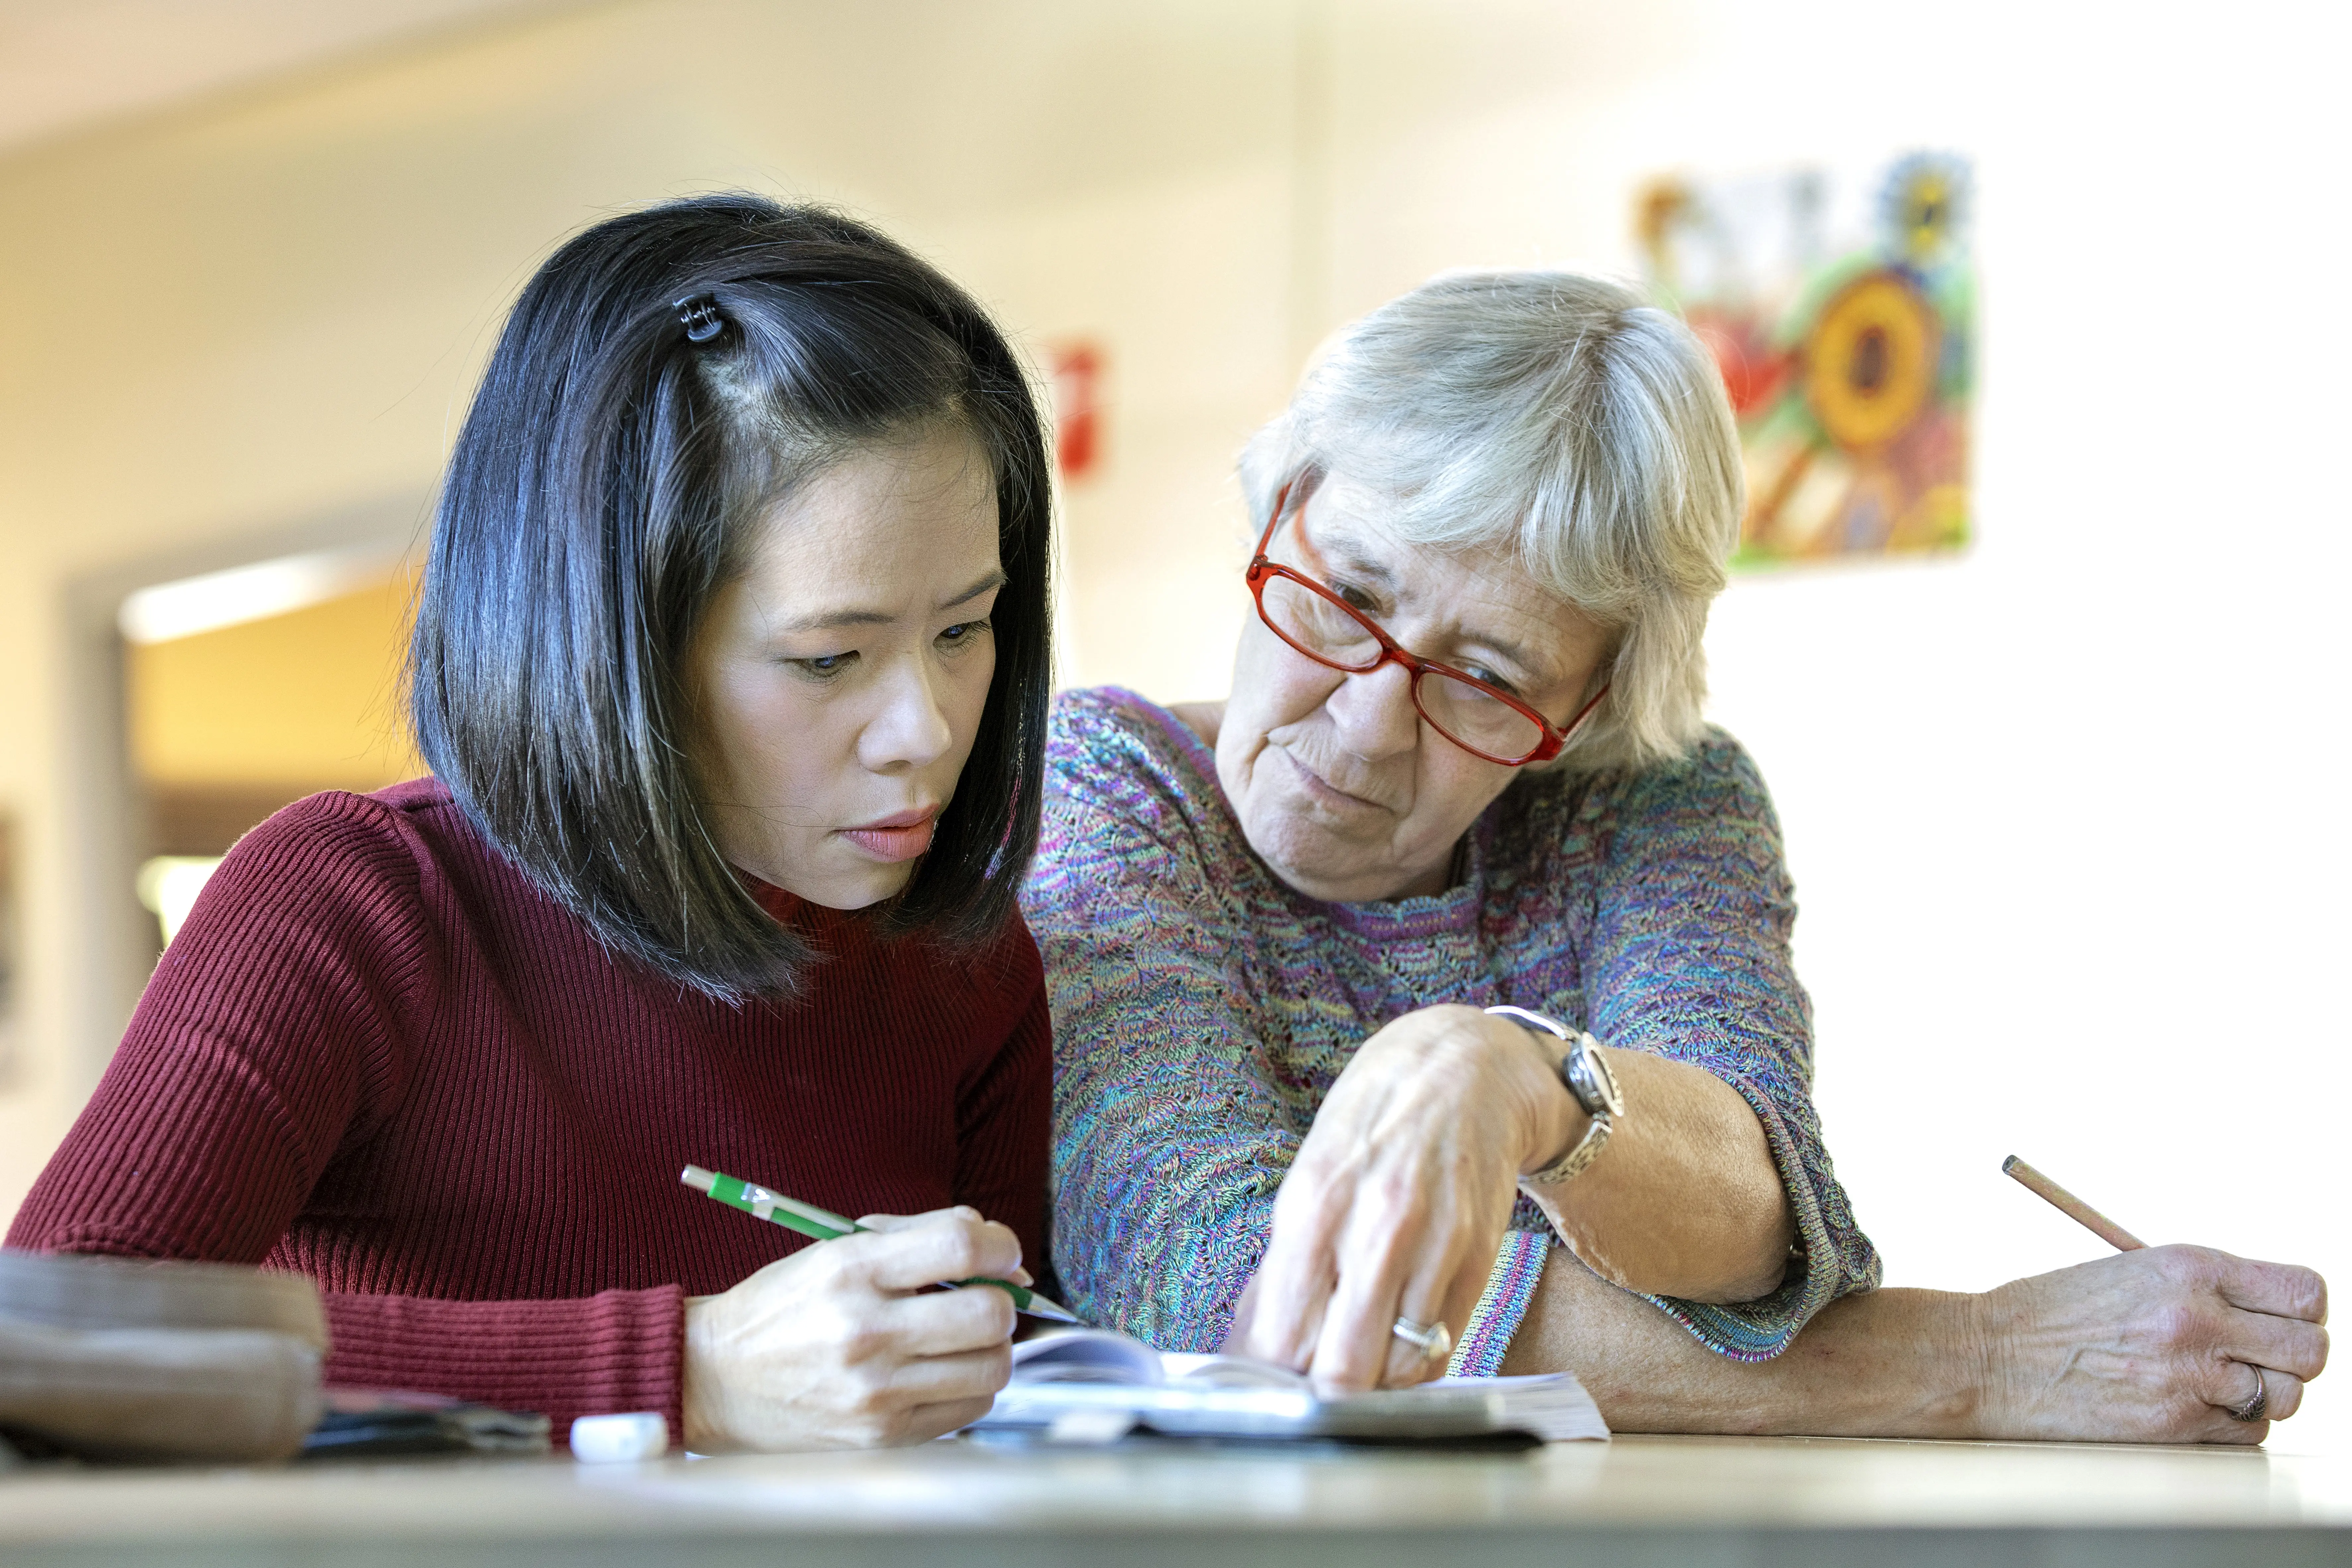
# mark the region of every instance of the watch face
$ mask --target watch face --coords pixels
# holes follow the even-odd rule
[[[1581,1087],[1588,1089],[1590,1094],[1580,1094],[1589,1112],[1595,1109],[1593,1102],[1613,1118],[1624,1114],[1622,1093],[1612,1071],[1589,1035],[1585,1035],[1571,1047],[1571,1055]]]

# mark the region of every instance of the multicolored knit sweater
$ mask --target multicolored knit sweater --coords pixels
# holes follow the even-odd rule
[[[1275,1194],[1324,1096],[1361,1040],[1401,1014],[1440,1003],[1519,1004],[1590,1029],[1607,1044],[1697,1063],[1738,1089],[1760,1117],[1798,1219],[1798,1249],[1780,1290],[1734,1307],[1652,1298],[1713,1350],[1746,1361],[1775,1356],[1822,1305],[1877,1282],[1880,1265],[1833,1175],[1811,1098],[1811,1006],[1790,965],[1792,897],[1769,797],[1750,759],[1729,736],[1712,731],[1682,763],[1626,777],[1526,773],[1480,817],[1468,837],[1466,876],[1446,893],[1380,903],[1322,903],[1290,889],[1250,849],[1217,781],[1213,754],[1176,716],[1131,692],[1107,689],[1065,693],[1052,713],[1043,845],[1024,893],[1024,911],[1044,952],[1056,1041],[1054,1256],[1071,1306],[1167,1350],[1215,1351],[1266,1245]],[[1541,1211],[1523,1196],[1478,1311],[1462,1337],[1454,1372],[1494,1373],[1531,1295],[1552,1241]]]

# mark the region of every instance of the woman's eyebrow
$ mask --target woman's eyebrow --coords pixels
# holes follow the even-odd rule
[[[846,609],[811,615],[781,624],[774,628],[779,633],[793,633],[834,629],[845,626],[889,624],[895,617],[884,612],[868,609]]]
[[[1335,575],[1343,575],[1363,584],[1393,593],[1397,584],[1397,578],[1391,569],[1362,551],[1362,547],[1342,534],[1335,539],[1305,541],[1308,552],[1320,559],[1322,569]]]
[[[963,592],[942,602],[939,607],[944,609],[956,607],[992,591],[1003,587],[1010,579],[1002,568],[992,569]]]
[[[1349,533],[1344,520],[1322,520],[1310,535],[1303,514],[1297,522],[1297,536],[1310,566],[1319,564],[1324,571],[1345,573],[1372,586],[1393,591],[1397,580],[1390,569],[1365,552],[1365,546]]]
[[[1362,545],[1348,535],[1343,523],[1328,524],[1319,539],[1306,542],[1308,550],[1320,556],[1326,569],[1348,577],[1395,597],[1399,594],[1398,579],[1391,570],[1365,552]],[[1534,656],[1524,643],[1483,629],[1458,625],[1454,643],[1484,648],[1517,668],[1517,676],[1531,685],[1539,685],[1558,678],[1557,663]]]
[[[782,634],[834,629],[846,626],[891,624],[897,617],[886,612],[871,609],[844,609],[808,616],[787,622],[773,628]],[[940,602],[939,608],[947,609],[961,605],[1004,585],[1010,580],[1001,567],[989,572],[966,589]]]
[[[1483,635],[1475,640],[1483,643],[1504,659],[1516,665],[1529,675],[1539,677],[1548,672],[1548,666],[1529,654],[1522,646],[1509,640]]]
[[[1474,628],[1463,627],[1457,638],[1457,642],[1485,648],[1517,667],[1521,675],[1532,682],[1539,683],[1554,679],[1558,673],[1555,666],[1549,661],[1534,657],[1524,645],[1505,637]]]

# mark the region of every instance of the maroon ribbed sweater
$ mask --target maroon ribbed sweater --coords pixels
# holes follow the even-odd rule
[[[728,1008],[601,949],[585,927],[539,892],[482,837],[438,784],[425,779],[367,796],[325,794],[288,807],[236,845],[162,960],[100,1088],[19,1210],[6,1244],[37,1249],[248,1262],[310,1274],[327,1294],[331,1384],[429,1390],[551,1415],[559,1441],[574,1415],[660,1409],[680,1426],[683,1298],[722,1290],[803,1242],[678,1184],[684,1163],[717,1168],[850,1215],[971,1205],[1017,1231],[1028,1259],[1043,1258],[1051,1042],[1039,956],[1019,920],[973,957],[876,941],[862,921],[802,906],[793,914],[827,953],[800,1002]]]

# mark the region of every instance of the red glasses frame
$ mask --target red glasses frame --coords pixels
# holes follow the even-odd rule
[[[1287,647],[1318,665],[1350,674],[1369,674],[1393,661],[1411,673],[1411,695],[1417,713],[1434,731],[1470,754],[1503,766],[1522,766],[1554,760],[1583,727],[1612,689],[1607,682],[1580,709],[1565,728],[1558,727],[1521,700],[1456,668],[1414,655],[1325,585],[1292,569],[1272,562],[1266,551],[1286,512],[1291,486],[1283,487],[1245,574],[1260,619]],[[1537,724],[1542,738],[1532,750],[1517,757],[1499,756],[1478,749],[1451,734],[1431,716],[1420,699],[1423,678],[1431,672],[1468,684]],[[1374,639],[1381,653],[1368,664],[1340,664],[1294,641],[1266,611],[1263,597],[1267,580],[1279,576],[1301,585],[1351,618]]]

